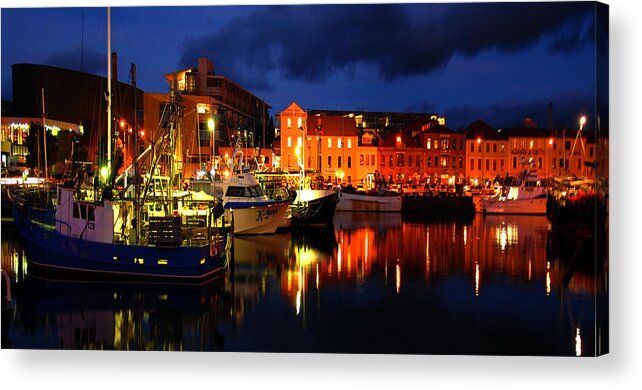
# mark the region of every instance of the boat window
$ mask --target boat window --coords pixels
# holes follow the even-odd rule
[[[80,218],[79,208],[79,204],[78,203],[74,203],[73,206],[73,218]]]
[[[162,211],[162,205],[158,203],[157,203],[153,206],[155,206],[155,211],[159,211],[158,212]]]
[[[85,204],[80,204],[80,213],[82,221],[87,219],[87,205]]]
[[[245,188],[243,187],[230,186],[227,190],[226,196],[231,197],[241,197],[245,196]]]
[[[93,206],[88,206],[88,220],[91,221],[95,221],[95,217],[94,212],[95,207]]]
[[[262,196],[261,189],[258,185],[248,188],[252,197],[257,197]]]

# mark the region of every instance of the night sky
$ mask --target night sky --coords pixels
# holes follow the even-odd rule
[[[548,127],[548,103],[553,102],[553,127],[575,127],[581,113],[594,117],[596,26],[594,2],[552,3],[393,4],[249,6],[112,7],[112,48],[119,56],[119,81],[129,81],[128,72],[132,61],[138,66],[138,87],[148,92],[167,92],[168,86],[162,75],[176,70],[197,65],[197,57],[204,56],[214,60],[216,74],[227,76],[270,104],[273,116],[294,101],[304,108],[388,111],[434,112],[446,117],[448,128],[459,129],[480,118],[496,128],[520,126],[524,117],[531,117],[542,127]],[[106,75],[106,8],[2,9],[2,100],[12,100],[11,65],[15,63],[38,63]],[[598,44],[607,38],[598,36]]]

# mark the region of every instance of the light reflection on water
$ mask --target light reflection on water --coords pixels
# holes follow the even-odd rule
[[[596,331],[593,292],[606,289],[605,275],[592,273],[593,266],[574,267],[574,274],[567,273],[576,246],[550,235],[545,217],[477,216],[468,220],[405,221],[400,214],[365,214],[337,213],[334,229],[308,229],[267,236],[236,236],[234,270],[201,286],[48,280],[29,273],[16,237],[2,234],[2,268],[10,271],[15,282],[16,310],[8,340],[13,348],[237,351],[285,351],[381,353],[563,355],[594,355],[596,348],[593,333],[608,334],[608,324],[598,322]],[[583,253],[588,262],[592,262],[593,253]],[[566,288],[561,282],[572,274]]]

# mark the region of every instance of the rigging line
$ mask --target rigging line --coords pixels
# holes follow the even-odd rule
[[[121,15],[117,15],[118,22],[119,22],[122,28],[122,32],[124,35],[131,51],[131,56],[134,63],[140,63],[136,55],[137,51],[133,49],[133,45],[128,33]],[[146,84],[143,73],[141,72],[137,74],[138,80],[137,84],[140,84],[141,86],[146,88]]]

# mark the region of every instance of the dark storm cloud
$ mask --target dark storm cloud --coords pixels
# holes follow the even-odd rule
[[[105,74],[107,67],[106,61],[107,61],[106,55],[100,53],[95,50],[86,48],[82,51],[80,47],[75,48],[71,48],[55,52],[43,59],[42,63],[46,65],[97,74]]]
[[[217,61],[222,72],[251,87],[265,89],[270,88],[266,72],[277,71],[288,78],[309,81],[322,81],[337,70],[350,70],[360,63],[374,66],[385,80],[392,80],[407,76],[429,73],[445,65],[453,55],[474,56],[487,49],[509,52],[521,50],[547,36],[552,38],[554,42],[552,50],[571,50],[587,43],[578,20],[590,14],[594,6],[591,2],[542,3],[415,4],[295,6],[276,6],[262,7],[246,16],[233,19],[215,32],[204,36],[186,38],[180,62],[181,67],[193,66],[199,56],[207,56]],[[570,23],[578,25],[575,31],[562,28]]]
[[[443,111],[449,127],[453,129],[463,128],[477,120],[482,120],[495,128],[521,127],[526,117],[533,119],[540,128],[548,128],[549,105],[552,101],[552,127],[557,128],[565,127],[572,128],[577,127],[578,119],[581,115],[586,115],[589,120],[589,125],[587,129],[593,128],[592,124],[595,119],[594,103],[594,97],[580,93],[568,93],[553,97],[549,100],[500,102],[495,104],[481,106],[473,105],[464,105],[447,108]]]

